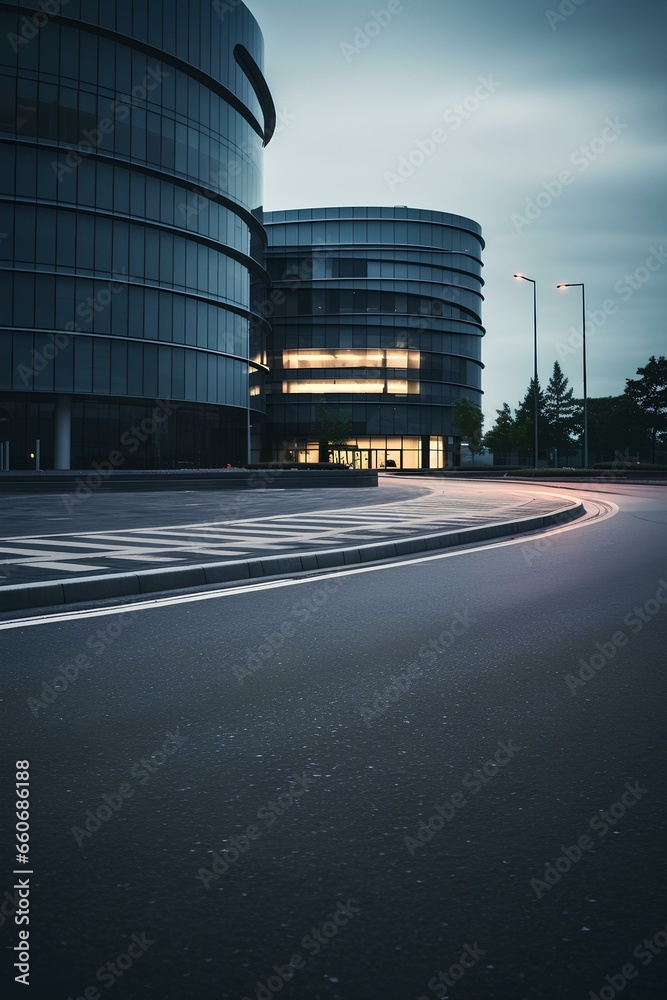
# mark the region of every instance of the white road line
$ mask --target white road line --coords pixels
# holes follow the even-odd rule
[[[121,542],[130,542],[136,545],[139,541],[148,545],[155,545],[164,546],[164,540],[162,537],[154,539],[140,537],[138,539],[136,535],[124,535],[110,536],[101,534],[97,536],[93,535],[86,535],[82,537],[97,538],[100,540],[96,543],[96,548],[101,548],[101,542],[106,542],[112,545],[114,541]],[[48,544],[52,544],[49,540]]]
[[[139,550],[136,554],[127,553],[119,554],[101,552],[96,554],[95,558],[116,559],[129,562],[134,561],[142,563],[154,563],[167,564],[172,563],[182,553],[169,549],[173,554],[169,556],[146,555],[143,551]]]
[[[237,527],[222,523],[203,529],[137,529],[121,536],[113,532],[79,536],[97,540],[85,542],[63,537],[33,536],[28,545],[46,544],[62,547],[54,550],[19,549],[7,547],[5,551],[16,556],[3,562],[45,568],[73,570],[72,563],[62,561],[70,554],[62,550],[63,546],[92,549],[92,553],[71,552],[71,558],[120,560],[151,563],[170,563],[186,554],[237,556],[245,552],[284,550],[297,540],[300,544],[349,539],[351,535],[372,539],[401,524],[405,536],[427,523],[434,531],[446,529],[457,530],[461,523],[470,525],[488,519],[489,513],[468,514],[457,524],[445,516],[436,517],[424,511],[410,510],[409,516],[398,517],[394,514],[385,514],[378,518],[341,517],[334,520],[327,514],[321,518],[311,518],[314,523],[296,532],[291,524],[288,532],[274,520],[271,526],[264,524],[258,529],[248,521]],[[499,508],[495,505],[494,512],[513,513],[507,507]],[[122,541],[131,542],[131,546],[114,544]],[[249,526],[253,534],[246,533]],[[537,513],[537,507],[533,506],[532,511]]]
[[[224,530],[201,532],[169,532],[162,538],[192,538],[201,540],[242,538],[251,537],[259,539],[275,540],[284,539],[291,540],[300,538],[302,534],[291,530],[286,532],[279,529],[263,530],[248,536],[248,532],[240,529],[226,529]],[[142,541],[141,537],[136,540]]]
[[[28,550],[8,546],[0,548],[0,554],[7,553],[27,558],[35,557],[48,558],[54,555],[52,550]],[[4,559],[0,559],[0,564],[15,563],[20,560],[14,559]],[[61,556],[62,553],[55,553]]]
[[[61,563],[53,561],[31,562],[18,564],[30,568],[37,568],[62,571],[67,572],[83,572],[102,571],[108,567],[89,565],[84,565],[73,563]],[[48,580],[40,580],[38,581],[27,581],[29,582],[48,583]]]
[[[487,500],[475,498],[472,503],[465,491],[453,495],[442,490],[425,498],[379,505],[277,515],[233,521],[202,522],[197,524],[141,528],[102,532],[71,532],[52,535],[13,537],[1,552],[11,556],[0,563],[71,572],[103,571],[112,567],[70,561],[76,559],[173,564],[192,554],[223,557],[238,557],[246,553],[280,553],[297,542],[304,545],[370,541],[401,528],[398,537],[409,537],[425,525],[434,533],[488,522],[490,514],[501,514],[509,518],[518,512],[536,514],[552,510],[554,499],[572,503],[572,494],[565,497],[552,492],[507,491],[507,503],[499,506],[497,494]],[[466,503],[466,514],[457,518],[463,499]],[[80,549],[92,549],[89,554]]]
[[[99,543],[83,542],[73,540],[67,541],[48,542],[49,546],[55,545],[60,546],[67,546],[78,549],[82,548],[100,551],[101,547]],[[109,544],[104,546],[104,551],[117,551],[121,552],[127,550],[127,546]],[[70,555],[65,550],[57,549],[50,550],[58,555]],[[83,555],[85,558],[85,553],[76,552],[72,552],[71,555],[76,556]]]
[[[478,553],[521,544],[534,544],[537,537],[551,536],[597,524],[618,513],[619,507],[610,501],[604,501],[611,509],[593,519],[576,521],[570,524],[535,532],[525,536],[417,557],[407,560],[397,560],[381,564],[321,573],[317,575],[237,586],[221,590],[200,592],[195,594],[180,595],[96,609],[62,612],[30,618],[16,619],[0,623],[0,630],[10,630],[128,613],[132,613],[212,600],[222,600],[232,597],[258,593],[263,591],[298,586],[310,585],[334,578],[340,578],[375,572],[384,572],[443,559],[467,557]]]
[[[276,527],[281,523],[306,518],[333,517],[340,515],[354,519],[358,517],[375,521],[384,516],[401,520],[407,515],[420,514],[419,508],[437,511],[444,516],[450,511],[458,512],[461,502],[471,504],[470,494],[463,491],[453,497],[450,488],[445,496],[437,487],[431,487],[434,495],[409,501],[344,508],[337,511],[311,511],[239,519],[232,521],[212,521],[200,522],[185,526],[181,524],[139,529],[118,529],[134,534],[152,534],[163,531],[189,529],[226,529],[238,526],[246,531],[272,522]],[[110,542],[123,537],[113,532],[70,532],[36,536],[7,536],[0,540],[12,543],[27,541],[63,538],[75,536],[79,538],[108,538]],[[492,510],[511,510],[511,503],[499,507],[497,496],[488,501],[473,497],[472,505],[481,512]],[[525,492],[508,490],[508,496],[514,501],[520,500],[526,505]],[[542,497],[554,498],[554,494],[542,493]],[[571,496],[556,498],[571,501]]]

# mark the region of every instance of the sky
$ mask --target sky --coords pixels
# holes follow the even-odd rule
[[[265,210],[350,205],[405,206],[462,214],[480,223],[486,241],[484,276],[483,408],[489,430],[503,401],[516,408],[533,372],[533,286],[511,276],[517,271],[537,281],[538,367],[540,382],[545,386],[558,359],[577,397],[582,395],[582,289],[555,290],[558,282],[585,283],[588,396],[617,395],[652,354],[666,354],[667,221],[667,5],[654,0],[459,0],[245,0],[265,35],[265,72],[280,116],[277,133],[265,151]]]

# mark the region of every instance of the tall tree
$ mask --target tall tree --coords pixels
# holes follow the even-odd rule
[[[657,441],[659,435],[667,429],[667,358],[651,356],[647,364],[635,372],[642,378],[626,380],[625,394],[634,401],[642,412],[646,421],[646,425],[651,437],[651,461],[655,463]]]
[[[581,411],[573,396],[573,389],[568,387],[568,382],[558,361],[555,360],[552,374],[544,394],[545,445],[555,451],[557,465],[559,455],[567,460],[573,444],[573,436],[578,435],[583,429],[579,416]]]
[[[452,409],[454,423],[458,428],[469,447],[474,465],[474,456],[483,450],[482,437],[482,431],[484,416],[479,406],[467,398],[461,398],[454,401]]]
[[[509,403],[503,403],[502,409],[496,410],[497,415],[495,425],[484,435],[484,445],[494,452],[494,459],[502,456],[503,464],[507,464],[510,456],[516,447],[516,427]]]
[[[325,406],[318,409],[316,431],[319,442],[319,461],[328,463],[332,457],[330,453],[337,450],[340,461],[340,450],[350,437],[352,430],[352,421],[335,418]]]
[[[533,462],[537,465],[538,456],[534,456],[534,416],[535,412],[534,391],[535,380],[531,378],[525,395],[515,412],[515,423],[517,447],[522,456],[521,461],[526,462],[530,454],[533,458]],[[539,438],[538,447],[543,443],[545,431],[544,410],[544,393],[541,388],[538,377],[537,382],[538,412],[538,434]]]
[[[589,452],[594,462],[611,462],[625,455],[632,457],[650,452],[651,440],[644,415],[634,400],[628,394],[611,397],[588,398],[588,409]]]

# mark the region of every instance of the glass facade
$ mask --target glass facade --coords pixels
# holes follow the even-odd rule
[[[272,280],[270,319],[273,329],[266,389],[268,421],[265,450],[272,458],[286,454],[308,460],[325,459],[318,440],[322,409],[335,419],[350,422],[352,430],[345,444],[328,452],[361,468],[442,468],[454,462],[459,443],[452,420],[452,402],[464,396],[481,405],[482,267],[483,240],[480,227],[470,219],[445,213],[412,209],[356,207],[296,210],[263,214],[268,237],[267,269]]]
[[[39,3],[3,3],[0,17],[0,406],[6,414],[1,435],[10,442],[11,468],[30,468],[35,433],[41,438],[44,467],[85,467],[115,449],[123,453],[123,433],[162,401],[170,400],[169,419],[126,459],[128,467],[239,464],[246,460],[246,433],[249,420],[258,439],[265,413],[267,275],[264,268],[266,236],[261,223],[261,153],[275,126],[275,112],[262,75],[263,41],[256,23],[243,3],[216,5],[206,0],[180,0],[170,5],[134,0],[113,4],[95,0],[70,0],[47,14]],[[65,428],[71,428],[71,450],[63,445]]]

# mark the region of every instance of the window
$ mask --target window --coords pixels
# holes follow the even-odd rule
[[[317,349],[283,350],[282,355],[282,368],[287,369],[387,368],[416,369],[420,368],[420,356],[419,352],[388,348],[366,349],[354,349],[340,348],[338,349]]]
[[[368,265],[366,260],[355,258],[349,259],[341,259],[332,261],[333,266],[332,273],[333,277],[343,278],[366,277]]]
[[[281,390],[285,394],[328,394],[332,395],[341,394],[382,394],[386,393],[396,395],[418,394],[420,390],[419,383],[396,379],[383,380],[379,379],[325,379],[317,380],[283,381]]]

